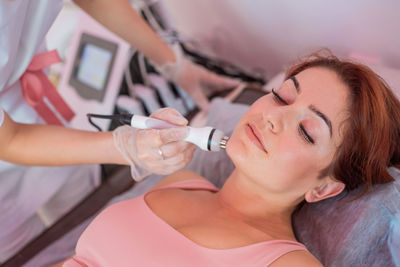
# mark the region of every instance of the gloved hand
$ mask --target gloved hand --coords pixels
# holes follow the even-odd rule
[[[137,181],[141,180],[152,172],[157,174],[168,175],[186,166],[191,161],[195,147],[193,144],[182,141],[187,135],[189,129],[185,127],[170,128],[161,130],[151,129],[141,130],[133,128],[129,126],[121,126],[113,131],[114,142],[115,146],[129,163],[131,167],[131,177]],[[174,109],[170,108],[164,108],[155,112],[151,117],[163,120],[179,126],[186,126],[188,121]]]
[[[174,52],[176,60],[174,63],[169,62],[161,66],[156,66],[157,70],[165,77],[182,87],[192,97],[195,102],[202,110],[207,111],[209,107],[209,102],[205,94],[204,89],[209,88],[219,90],[231,88],[238,86],[240,81],[230,78],[220,76],[192,62],[185,58],[179,46],[173,46],[172,48]]]

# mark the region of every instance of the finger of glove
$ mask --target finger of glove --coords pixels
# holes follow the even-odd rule
[[[221,90],[226,89],[230,89],[236,87],[240,84],[240,80],[227,77],[223,77],[205,69],[203,73],[201,76],[201,82],[214,88],[217,89]]]
[[[183,166],[184,166],[183,160],[183,156],[181,155],[182,156],[177,156],[163,160],[159,160],[147,161],[146,164],[146,169],[150,170],[155,173],[164,175],[169,174],[177,170]]]
[[[206,111],[208,110],[210,105],[209,101],[202,90],[199,84],[197,84],[193,90],[187,90],[187,91],[192,97],[197,106],[204,111]]]
[[[195,150],[195,146],[190,146],[182,152],[173,157],[165,159],[165,160],[149,162],[148,166],[147,167],[153,171],[153,172],[158,174],[167,175],[179,170],[185,167],[191,160],[193,156],[193,154]]]
[[[141,147],[137,149],[136,160],[139,165],[151,171],[155,171],[154,170],[152,166],[158,164],[154,164],[154,162],[158,162],[162,160],[163,159],[161,155],[159,154],[158,149],[159,148],[151,147]]]
[[[193,99],[197,106],[201,109],[207,111],[209,107],[209,102],[207,98],[202,90],[201,85],[202,81],[201,77],[204,76],[204,69],[197,65],[189,61],[185,60],[183,67],[183,71],[180,72],[177,81],[178,85],[182,87]]]
[[[180,153],[176,155],[173,157],[168,158],[163,161],[164,166],[166,166],[166,169],[172,169],[172,171],[176,171],[186,166],[191,160],[193,156],[194,149],[192,148],[188,148],[182,153]]]
[[[151,129],[146,129],[144,130],[140,130],[137,132],[136,139],[136,149],[139,153],[143,153],[143,151],[148,151],[146,150],[157,148],[163,145],[164,144],[161,138],[160,134],[161,130]],[[171,129],[175,129],[176,128],[171,128]]]
[[[155,173],[159,173],[159,171],[168,167],[166,164],[166,160],[165,156],[160,154],[158,148],[151,148],[147,150],[141,155],[140,159],[139,159],[143,167],[150,171]]]
[[[171,128],[167,129],[159,130],[159,137],[161,141],[161,143],[159,146],[167,144],[173,142],[177,141],[181,141],[185,139],[188,136],[189,132],[189,128],[187,127],[177,127],[175,128]]]
[[[179,141],[175,142],[171,142],[164,145],[160,147],[160,149],[165,158],[173,157],[174,156],[180,153],[181,153],[191,146],[195,146],[193,144],[183,141]]]
[[[196,146],[194,145],[189,147],[182,153],[185,153],[185,166],[192,160],[194,153],[196,149]]]
[[[153,113],[150,117],[162,120],[176,125],[183,126],[187,125],[188,122],[186,118],[181,115],[178,111],[172,108],[162,108]]]
[[[160,158],[159,151],[158,149],[167,144],[172,142],[181,141],[188,135],[189,129],[188,127],[178,127],[176,128],[172,128],[161,130],[149,129],[145,130],[141,130],[137,132],[136,141],[136,156],[139,160],[143,162],[147,159]],[[163,156],[168,158],[168,154],[163,154]],[[170,153],[167,146],[167,153]],[[163,153],[165,152],[162,150]]]

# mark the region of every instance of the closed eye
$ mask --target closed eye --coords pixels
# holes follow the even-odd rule
[[[272,89],[272,91],[273,97],[275,101],[281,104],[288,105],[288,104],[284,99],[279,96],[280,95],[276,93],[274,89]]]
[[[305,129],[303,125],[300,122],[298,129],[298,131],[300,135],[304,140],[310,144],[315,144],[315,142],[314,140],[308,133]],[[272,89],[272,92],[274,100],[280,104],[288,105],[288,104],[280,95],[276,93],[274,89]]]
[[[311,144],[315,144],[315,142],[313,138],[309,135],[302,124],[300,122],[299,127],[299,134],[303,137],[305,141]]]

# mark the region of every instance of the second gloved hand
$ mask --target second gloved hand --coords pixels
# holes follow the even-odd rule
[[[219,90],[233,88],[239,85],[240,81],[230,78],[220,76],[196,64],[185,58],[179,46],[175,45],[173,49],[176,60],[175,62],[169,62],[161,66],[156,66],[158,71],[167,78],[182,87],[185,91],[189,93],[199,107],[203,110],[207,111],[209,107],[209,102],[205,94],[205,89],[207,88]]]
[[[188,135],[188,128],[184,127],[180,127],[160,130],[153,129],[141,130],[135,129],[129,126],[122,126],[113,131],[115,146],[121,153],[131,166],[131,172],[132,176],[136,181],[140,181],[151,172],[164,175],[170,174],[186,166],[192,160],[195,145],[182,141]],[[166,108],[156,111],[151,117],[163,120],[178,126],[186,126],[188,121],[175,110],[171,108]]]

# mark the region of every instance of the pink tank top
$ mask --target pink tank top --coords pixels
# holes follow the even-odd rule
[[[297,250],[306,250],[305,246],[297,242],[285,240],[276,240],[261,242],[242,247],[227,249],[210,249],[197,244],[183,235],[153,213],[144,200],[148,193],[169,188],[192,189],[200,190],[219,191],[216,187],[206,180],[187,180],[172,184],[150,191],[142,196],[115,204],[107,208],[97,216],[80,237],[76,249],[76,255],[62,265],[67,267],[76,266],[88,266],[93,267],[104,266],[117,267],[132,266],[182,267],[191,266],[216,266],[220,267],[227,266],[267,266],[286,253]]]

